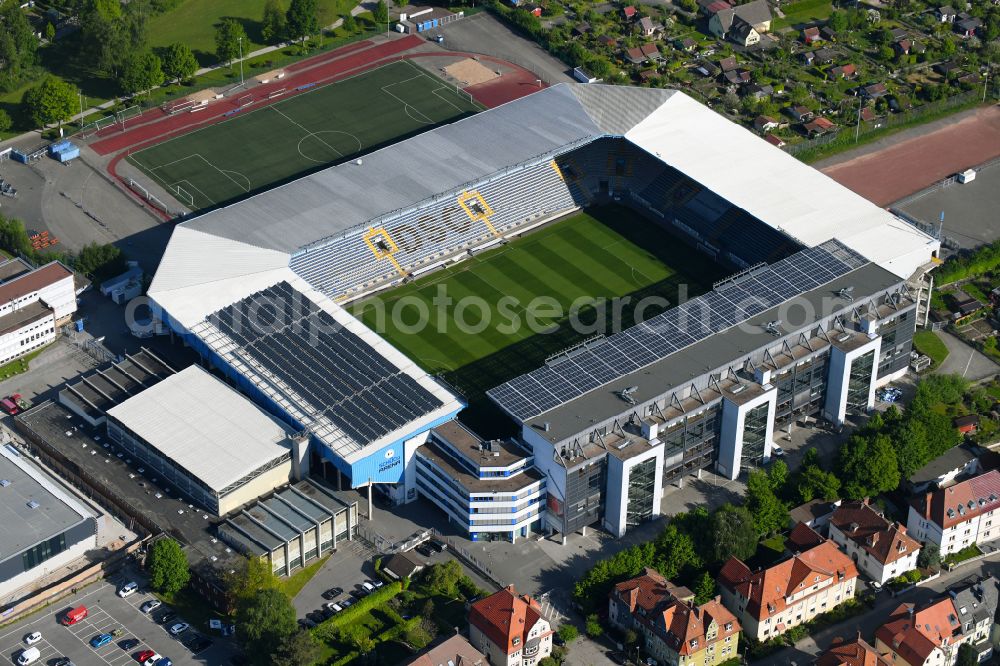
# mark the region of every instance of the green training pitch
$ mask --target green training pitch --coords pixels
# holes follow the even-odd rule
[[[549,356],[599,333],[611,334],[665,310],[665,301],[675,305],[685,289],[687,297],[697,296],[723,275],[719,267],[634,211],[620,206],[605,206],[580,213],[530,233],[524,237],[394,289],[348,306],[354,314],[429,372],[439,374],[467,397],[471,408],[464,419],[488,435],[497,423],[484,391],[515,376],[536,369]],[[641,315],[635,312],[635,305],[645,297],[659,298]],[[609,299],[630,297],[618,317]],[[443,306],[434,305],[443,296],[451,300]],[[531,316],[538,325],[526,325]]]
[[[480,108],[464,93],[407,61],[398,62],[266,106],[241,112],[230,119],[160,143],[130,155],[127,159],[170,192],[182,205],[198,210],[217,205],[362,153],[376,147],[475,112]]]

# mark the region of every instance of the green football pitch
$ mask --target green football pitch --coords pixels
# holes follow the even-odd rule
[[[722,276],[719,267],[634,211],[620,206],[605,206],[580,213],[410,283],[348,306],[353,314],[432,374],[439,374],[469,398],[472,416],[464,419],[489,434],[496,418],[484,396],[485,391],[511,378],[541,366],[549,356],[600,333],[608,335],[635,323],[640,301],[649,305],[639,318],[645,319],[677,303],[683,292],[690,298],[703,292]]]
[[[251,107],[227,120],[180,136],[131,154],[127,159],[169,191],[179,202],[193,210],[214,206],[327,165],[345,160],[367,150],[480,110],[469,96],[408,61],[400,61],[257,109]]]

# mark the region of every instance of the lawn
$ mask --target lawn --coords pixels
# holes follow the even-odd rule
[[[327,560],[329,556],[324,556],[288,577],[280,580],[280,588],[289,598],[293,600],[307,583],[311,580]]]
[[[548,356],[598,333],[611,333],[634,324],[633,308],[643,297],[654,296],[676,304],[680,285],[686,285],[689,298],[701,293],[720,275],[718,268],[680,243],[661,228],[625,207],[609,206],[580,213],[517,240],[383,294],[352,305],[352,312],[429,372],[442,374],[470,400],[471,412],[482,408],[482,422],[473,414],[467,414],[470,424],[488,431],[497,424],[484,391],[541,365]],[[616,325],[613,298],[629,297]],[[434,314],[417,334],[410,329],[421,318],[420,311]],[[663,311],[663,304],[646,310],[643,319]],[[443,293],[451,302],[439,308],[434,303]],[[382,317],[379,313],[397,310],[399,317]]]
[[[23,356],[0,366],[0,379],[5,379],[12,376],[26,372],[30,369],[30,362],[36,357],[50,347],[50,345],[46,345]]]
[[[782,28],[806,25],[827,19],[833,11],[832,0],[800,0],[780,7],[785,18],[776,17],[772,24],[772,30],[778,30]]]
[[[223,18],[234,18],[243,25],[249,41],[244,47],[246,54],[264,46],[260,22],[266,0],[183,0],[176,9],[154,16],[149,23],[150,44],[155,47],[164,46],[177,42],[185,43],[192,48],[202,65],[207,66],[216,63],[214,37],[216,27]],[[318,0],[318,15],[320,25],[325,27],[331,24],[340,16],[347,13],[358,3],[351,0]]]
[[[221,204],[384,144],[479,110],[469,97],[407,61],[391,64],[271,105],[239,113],[227,121],[197,130],[132,154],[127,159],[167,188],[182,204],[196,210]]]
[[[932,331],[925,330],[916,331],[913,338],[913,346],[918,352],[926,355],[932,359],[932,364],[931,369],[937,368],[947,357],[949,353],[948,349],[938,335]]]

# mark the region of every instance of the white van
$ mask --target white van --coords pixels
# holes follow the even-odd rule
[[[117,593],[121,598],[127,597],[133,594],[138,590],[138,586],[136,582],[128,582],[119,589]]]
[[[30,647],[21,652],[17,659],[17,664],[20,666],[24,666],[36,662],[40,657],[40,650],[36,647]]]

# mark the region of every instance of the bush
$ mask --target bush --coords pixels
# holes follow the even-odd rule
[[[592,614],[586,617],[586,632],[589,637],[594,638],[598,638],[604,634],[604,629],[599,620],[597,614]]]
[[[374,608],[387,605],[388,601],[397,595],[402,591],[402,583],[395,582],[386,585],[364,598],[354,603],[353,605],[320,624],[314,631],[314,635],[322,640],[330,641],[338,639],[338,630],[349,625],[357,619]]]
[[[562,640],[568,644],[576,639],[579,634],[577,627],[571,624],[561,625],[558,631],[558,634]]]

